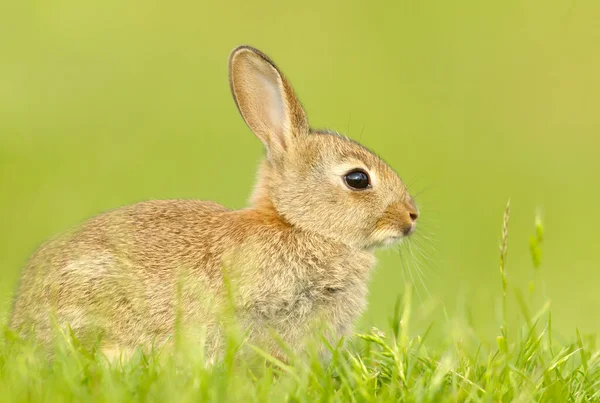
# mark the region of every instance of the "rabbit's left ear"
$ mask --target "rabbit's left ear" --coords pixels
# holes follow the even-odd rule
[[[309,133],[309,127],[306,114],[295,94],[291,86],[272,61],[264,54],[256,49],[246,46],[240,46],[233,51],[229,60],[229,67],[230,85],[235,102],[245,122],[253,132],[263,143],[267,149],[270,158],[279,158],[296,138]]]

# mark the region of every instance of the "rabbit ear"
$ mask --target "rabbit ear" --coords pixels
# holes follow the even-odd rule
[[[278,158],[296,138],[309,133],[309,127],[306,115],[291,86],[272,61],[263,53],[251,47],[241,46],[233,50],[229,60],[229,73],[231,90],[239,111],[248,126],[263,143],[266,147],[270,157]]]

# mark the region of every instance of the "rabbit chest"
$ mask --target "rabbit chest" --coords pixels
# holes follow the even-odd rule
[[[259,326],[272,328],[281,333],[289,333],[291,329],[305,329],[309,324],[319,321],[343,333],[349,329],[354,321],[364,310],[366,303],[369,274],[375,263],[374,255],[361,251],[332,249],[328,250],[321,245],[321,249],[307,248],[303,251],[300,247],[295,249],[296,254],[280,253],[267,249],[263,255],[247,251],[239,255],[233,267],[238,267],[234,272],[232,286],[239,314],[246,323],[255,328]]]

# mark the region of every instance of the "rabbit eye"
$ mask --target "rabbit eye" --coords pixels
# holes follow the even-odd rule
[[[348,187],[354,190],[363,190],[370,187],[370,182],[368,174],[362,170],[356,169],[351,171],[344,176],[344,180]]]

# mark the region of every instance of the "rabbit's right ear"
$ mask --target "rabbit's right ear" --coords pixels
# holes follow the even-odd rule
[[[249,127],[266,147],[270,158],[279,158],[297,137],[309,134],[309,127],[306,115],[291,86],[272,61],[263,53],[251,47],[241,46],[233,50],[229,60],[229,68],[230,84],[233,96],[241,115]]]

